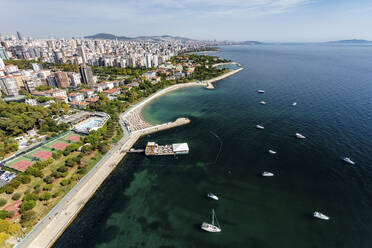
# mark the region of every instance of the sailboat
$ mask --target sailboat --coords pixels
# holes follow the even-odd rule
[[[201,226],[201,229],[206,231],[209,232],[220,232],[222,231],[218,222],[217,218],[215,214],[214,209],[212,209],[212,224],[206,223],[208,222],[203,222]],[[216,220],[216,224],[215,226],[215,222]]]

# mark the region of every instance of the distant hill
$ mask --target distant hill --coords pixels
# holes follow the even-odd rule
[[[107,39],[130,40],[146,40],[150,41],[150,40],[154,41],[169,40],[193,40],[188,38],[183,37],[166,35],[158,36],[143,36],[133,37],[121,36],[117,36],[112,34],[102,33],[98,33],[98,34],[87,36],[83,37],[85,38],[92,39]]]
[[[330,43],[334,43],[349,44],[355,44],[368,43],[372,43],[372,41],[365,40],[361,39],[351,39],[349,40],[345,40],[331,41],[327,42]]]
[[[244,45],[255,45],[264,44],[262,42],[254,41],[242,41],[241,44]]]

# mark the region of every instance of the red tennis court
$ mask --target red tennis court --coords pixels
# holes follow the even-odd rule
[[[33,157],[34,157],[38,158],[42,160],[46,160],[52,157],[52,153],[48,151],[42,150],[38,152],[33,155]]]
[[[76,135],[72,135],[67,138],[65,139],[67,140],[75,142],[79,142],[80,140],[80,136]]]
[[[61,142],[56,142],[55,144],[51,145],[51,149],[52,148],[60,150],[65,150],[68,145],[68,144]]]
[[[20,160],[22,161],[19,161],[15,163],[10,167],[19,171],[23,171],[22,172],[26,170],[28,167],[32,165],[32,162],[24,160]]]

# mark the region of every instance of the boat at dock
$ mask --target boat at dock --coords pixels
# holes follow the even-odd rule
[[[264,129],[264,127],[260,125],[256,125],[256,128],[259,129]]]
[[[208,222],[203,222],[201,226],[201,229],[208,232],[220,232],[222,231],[218,222],[217,218],[215,214],[214,209],[212,209],[212,224],[206,223]],[[215,222],[216,220],[216,224],[215,226]]]
[[[313,214],[313,217],[318,218],[324,220],[329,220],[330,218],[324,214],[323,214],[319,212],[315,211]]]
[[[219,200],[219,199],[216,195],[212,193],[208,193],[207,196],[208,197],[214,200]]]
[[[270,172],[266,172],[266,171],[262,173],[262,176],[265,177],[270,177],[274,176],[274,174]]]
[[[297,133],[295,134],[296,138],[300,139],[304,139],[307,138],[299,133]]]
[[[262,94],[266,92],[263,90],[257,90],[257,92]]]
[[[157,143],[153,142],[148,142],[145,149],[145,155],[148,156],[152,156],[171,155],[181,155],[188,154],[189,152],[189,148],[187,143],[178,143],[170,145],[158,145]]]

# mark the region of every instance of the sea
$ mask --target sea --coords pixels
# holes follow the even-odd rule
[[[55,248],[75,247],[120,248],[133,247],[178,248],[205,247],[298,248],[372,248],[372,45],[312,44],[268,44],[261,45],[221,47],[219,51],[206,53],[239,62],[245,70],[214,84],[214,90],[197,87],[180,89],[155,100],[144,109],[143,117],[154,124],[172,121],[179,117],[188,117],[192,122],[188,125],[143,137],[135,144],[134,148],[143,148],[149,140],[162,145],[187,142],[190,148],[189,155],[162,157],[147,157],[142,154],[130,154],[125,157],[55,244]],[[212,222],[213,209],[223,232],[211,234],[201,230],[201,222]],[[318,211],[330,217],[328,221],[313,218],[313,211]],[[345,155],[357,163],[350,165],[341,160]],[[217,194],[219,202],[206,197],[209,192]],[[261,177],[264,171],[275,173],[273,177]],[[295,137],[296,131],[308,138],[301,140]],[[268,149],[275,150],[277,154],[269,154]],[[255,128],[258,124],[264,126],[263,130]],[[265,94],[259,94],[256,90],[264,90]],[[259,101],[265,101],[267,105],[260,105]]]

